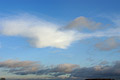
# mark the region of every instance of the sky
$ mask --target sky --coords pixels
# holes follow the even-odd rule
[[[120,0],[0,0],[0,77],[4,77],[10,79],[75,79],[80,80],[78,79],[93,78],[113,78],[118,79],[120,75],[120,58],[119,60],[120,54],[120,14]]]

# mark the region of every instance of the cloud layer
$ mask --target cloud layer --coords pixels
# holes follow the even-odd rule
[[[107,63],[100,65],[101,63],[98,65],[91,67],[81,67],[80,69],[80,66],[75,64],[60,64],[56,66],[48,67],[46,67],[36,62],[32,61],[27,61],[11,60],[8,60],[0,62],[0,68],[2,68],[6,69],[7,72],[12,73],[18,75],[26,75],[30,74],[37,75],[50,75],[57,78],[57,77],[62,76],[64,76],[71,79],[72,78],[80,79],[89,78],[108,78],[106,77],[113,78],[120,78],[119,75],[120,77],[120,61],[117,61],[112,64],[113,65],[108,65]]]
[[[68,72],[68,74],[74,70],[80,67],[78,66],[80,65],[72,64],[60,64],[56,66],[49,67],[45,67],[45,66],[40,64],[40,63],[33,61],[27,61],[13,60],[7,60],[5,61],[1,61],[0,64],[0,68],[4,68],[5,70],[6,71],[10,73],[16,74],[19,75],[26,75],[30,74],[39,75],[49,75],[49,74],[53,76],[57,76],[67,74]]]
[[[33,61],[27,61],[13,60],[5,60],[7,61],[0,62],[0,68],[3,68],[8,69],[8,72],[15,73],[16,74],[18,72],[33,72],[37,71],[41,68],[43,67],[37,62]]]
[[[90,78],[118,78],[120,75],[120,61],[115,62],[113,65],[100,66],[102,65],[100,65],[92,67],[82,68],[75,70],[72,72],[71,76],[78,77],[80,77],[87,78],[85,77]]]

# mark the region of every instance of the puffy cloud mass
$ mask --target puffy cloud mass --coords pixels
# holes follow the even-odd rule
[[[0,33],[4,35],[11,36],[19,36],[27,38],[30,44],[35,47],[40,48],[46,47],[50,47],[63,48],[63,49],[69,46],[72,42],[76,40],[77,36],[77,34],[73,31],[61,31],[59,30],[60,26],[53,23],[52,23],[45,21],[42,20],[34,17],[32,15],[32,19],[31,17],[21,16],[16,16],[18,17],[7,18],[0,20]]]
[[[77,18],[72,22],[68,25],[64,27],[66,27],[66,29],[62,27],[61,26],[51,22],[46,21],[31,15],[22,15],[20,16],[14,16],[5,18],[1,18],[0,21],[0,33],[1,35],[12,36],[19,36],[27,39],[27,40],[32,46],[37,48],[52,47],[65,49],[71,45],[74,42],[78,40],[81,40],[85,39],[90,38],[96,37],[94,38],[103,37],[111,37],[115,36],[116,37],[120,36],[120,28],[113,28],[106,30],[102,31],[90,32],[92,33],[86,32],[82,32],[75,30],[71,29],[79,27],[81,29],[85,27],[85,28],[90,29],[98,29],[100,27],[101,23],[98,23],[90,20],[84,17],[79,17]]]

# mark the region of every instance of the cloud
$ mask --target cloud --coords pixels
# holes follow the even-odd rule
[[[14,74],[21,75],[33,74],[38,75],[51,75],[57,77],[61,75],[64,75],[69,74],[74,70],[80,67],[78,66],[80,65],[72,64],[59,64],[59,65],[51,67],[46,67],[48,68],[44,67],[43,69],[39,69],[38,71],[29,72],[31,71],[27,72],[26,71],[20,72],[22,71],[18,72],[17,72]]]
[[[5,60],[7,61],[0,62],[0,68],[4,68],[9,70],[7,71],[12,73],[23,72],[33,72],[37,71],[41,68],[43,67],[37,62],[33,61],[26,61],[12,60]]]
[[[79,79],[82,78],[80,79],[91,78],[120,78],[119,75],[120,77],[120,61],[117,61],[110,65],[111,64],[107,64],[109,63],[105,61],[100,63],[100,64],[95,66],[89,67],[80,67],[79,65],[75,64],[60,64],[56,66],[50,67],[51,66],[47,67],[46,67],[36,62],[32,61],[27,61],[11,60],[8,60],[0,62],[0,68],[2,68],[6,69],[7,72],[12,73],[18,75],[27,75],[31,74],[36,75],[50,75],[54,77],[66,76],[70,78],[70,79],[73,78]]]
[[[105,65],[109,63],[108,61],[103,61],[98,64],[100,65]]]
[[[58,66],[54,68],[54,71],[57,72],[63,72],[68,73],[72,71],[77,68],[79,68],[79,65],[71,64],[59,64]]]
[[[111,37],[107,39],[101,42],[100,42],[95,45],[97,49],[105,51],[107,51],[119,48],[120,46],[120,40],[119,42],[120,39],[119,38]]]
[[[4,71],[8,71],[6,72],[11,73],[18,75],[27,75],[31,74],[38,75],[48,75],[57,76],[55,77],[62,75],[68,74],[74,70],[80,67],[78,66],[80,65],[72,64],[60,64],[56,66],[51,67],[47,67],[38,63],[39,62],[31,61],[27,61],[13,60],[8,60],[4,61],[1,61],[0,64],[0,68],[4,68]]]
[[[120,28],[119,27],[120,27],[120,17],[119,16],[115,17],[110,20],[113,22],[114,26],[112,26],[113,28],[110,29],[108,32],[109,34],[106,34],[106,35],[110,35],[111,34],[111,36],[106,39],[105,40],[97,43],[96,43],[95,47],[100,50],[102,50],[102,51],[111,51],[111,50],[118,50],[119,51],[118,49],[120,48],[120,34],[119,31],[120,31]],[[118,35],[117,34],[118,34]],[[116,35],[117,35],[117,36]]]
[[[51,47],[62,48],[64,49],[68,47],[72,42],[76,40],[77,36],[76,32],[74,31],[68,30],[70,31],[61,31],[59,30],[60,26],[56,24],[46,21],[39,19],[36,17],[29,15],[31,16],[27,16],[21,15],[23,16],[16,16],[5,18],[0,20],[0,28],[1,28],[0,32],[2,35],[11,36],[20,36],[26,38],[27,38],[28,42],[33,46],[37,48]]]
[[[27,39],[27,40],[33,47],[40,48],[49,47],[60,48],[65,49],[69,47],[73,42],[90,38],[110,37],[116,37],[120,36],[120,28],[113,28],[106,30],[99,31],[93,32],[79,32],[75,30],[71,29],[62,29],[61,25],[58,25],[52,22],[46,21],[39,18],[35,16],[29,15],[20,15],[18,16],[14,16],[5,18],[1,18],[0,21],[0,34],[8,36],[19,36]],[[93,21],[91,21],[84,17],[80,17],[76,19],[66,27],[75,27],[80,26],[81,29],[82,25],[84,27],[92,29],[97,29],[100,25],[100,23],[97,23]]]
[[[100,28],[102,24],[100,23],[98,23],[94,21],[90,20],[87,18],[83,16],[79,16],[81,17],[78,17],[66,26],[65,28],[72,29],[82,30],[83,29],[93,30],[100,29]]]
[[[120,79],[119,75],[120,77],[120,61],[115,62],[113,65],[100,66],[102,65],[100,65],[91,67],[87,67],[81,68],[74,70],[71,74],[71,76],[81,78],[115,78],[119,77]]]

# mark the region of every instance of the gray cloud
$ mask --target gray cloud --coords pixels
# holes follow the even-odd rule
[[[106,61],[103,61],[98,64],[100,65],[106,65],[110,62]]]
[[[109,38],[101,42],[100,42],[95,45],[97,49],[105,51],[107,51],[119,48],[120,46],[120,39],[118,38],[113,37]]]
[[[116,35],[109,37],[103,41],[99,42],[95,45],[96,48],[100,50],[105,51],[117,50],[119,53],[120,48],[119,50],[120,46],[120,36],[115,36]],[[118,15],[117,17],[111,18],[111,22],[112,21],[114,25],[112,27],[114,28],[108,32],[110,32],[115,33],[120,31],[119,26],[120,28],[120,18]],[[119,35],[119,33],[117,34]],[[113,31],[113,29],[114,29],[114,30]]]
[[[80,67],[78,66],[80,65],[72,64],[60,64],[51,68],[50,67],[48,68],[39,69],[38,71],[28,72],[24,71],[26,72],[17,72],[14,74],[23,75],[31,74],[40,75],[51,75],[56,77],[62,75],[69,74],[74,70]]]
[[[7,60],[5,61],[1,61],[0,64],[0,68],[4,68],[5,70],[6,71],[10,73],[16,74],[19,75],[26,75],[30,74],[41,75],[51,75],[56,76],[63,75],[68,73],[68,74],[74,70],[75,69],[79,68],[79,65],[73,64],[60,64],[56,66],[50,67],[45,67],[44,65],[40,65],[38,62],[32,61],[27,61],[13,60]]]
[[[80,78],[108,78],[106,77],[110,78],[114,78],[119,77],[120,79],[119,75],[120,77],[120,61],[119,61],[117,62],[116,62],[112,65],[102,66],[100,65],[92,67],[84,68],[77,69],[72,72],[71,75],[72,76]]]
[[[65,27],[65,28],[72,29],[82,30],[83,29],[94,30],[102,28],[101,27],[101,23],[98,23],[94,21],[90,20],[87,18],[83,16],[79,16],[81,17],[78,17]]]
[[[5,60],[7,61],[0,62],[0,68],[4,68],[8,70],[7,71],[12,73],[25,72],[35,72],[39,70],[39,69],[43,67],[43,66],[38,63],[39,62],[31,61],[26,61],[12,60]]]
[[[59,64],[58,66],[54,68],[54,71],[57,72],[63,72],[68,73],[72,71],[77,68],[79,68],[79,65],[71,64]]]

